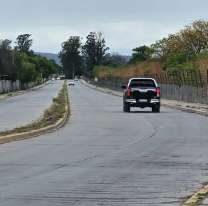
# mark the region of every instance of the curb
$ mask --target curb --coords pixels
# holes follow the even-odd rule
[[[21,140],[23,139],[27,139],[39,136],[56,130],[62,127],[67,122],[69,114],[69,108],[70,107],[66,106],[66,112],[64,116],[60,119],[53,125],[48,126],[37,130],[33,130],[29,132],[19,133],[14,134],[0,137],[0,144],[7,143],[13,141]]]
[[[161,105],[167,107],[180,110],[192,113],[200,114],[201,115],[208,116],[208,111],[205,111],[196,109],[190,108],[179,106],[174,105],[166,103],[162,103]]]
[[[124,94],[120,94],[117,92],[112,90],[106,89],[108,88],[103,88],[92,85],[88,83],[83,80],[80,80],[81,83],[86,86],[92,89],[94,89],[105,93],[113,95],[122,97],[123,95]]]
[[[18,92],[17,90],[17,93],[12,94],[14,95],[8,96],[3,97],[1,98],[0,96],[0,100],[1,100],[13,97],[27,93],[32,92],[30,91],[35,91],[42,88],[43,87],[51,83],[53,81],[51,80],[48,82],[46,82],[38,86],[36,86],[37,88],[32,87],[32,88],[29,89],[24,91],[24,89],[21,93],[21,91]],[[7,94],[9,94],[8,92]]]
[[[199,191],[195,194],[181,206],[186,206],[190,205],[190,206],[194,205],[198,205],[199,202],[201,198],[200,197],[201,194],[202,196],[205,195],[205,197],[208,193],[208,185],[206,186]]]
[[[200,198],[199,194],[200,195],[207,195],[208,193],[208,185],[207,185],[195,194],[182,205],[182,206],[195,205],[199,202]],[[166,103],[161,103],[162,106],[168,107],[174,109],[176,109],[188,112],[195,113],[206,116],[208,116],[208,111],[204,111],[196,109],[184,107]],[[79,81],[84,85],[89,87],[90,88],[104,92],[110,94],[118,96],[123,96],[121,93],[121,95],[112,90],[107,92],[106,89],[100,88],[96,86],[92,85],[91,85],[83,80]]]

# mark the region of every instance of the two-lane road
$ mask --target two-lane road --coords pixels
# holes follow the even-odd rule
[[[122,102],[121,98],[90,89],[79,82],[73,87],[69,87],[69,95],[71,110],[70,121],[62,128],[55,132],[35,138],[0,145],[0,206],[35,206],[40,205],[49,206],[66,206],[70,205],[89,206],[118,206],[152,205],[157,206],[165,205],[180,206],[191,195],[202,187],[202,182],[208,181],[208,135],[207,118],[196,114],[187,113],[163,107],[160,114],[152,113],[148,109],[126,113],[122,112]]]
[[[8,129],[12,129],[18,126],[27,124],[39,118],[47,108],[49,108],[52,103],[52,98],[57,96],[63,84],[63,81],[54,81],[49,84],[37,90],[33,91],[20,95],[5,99],[1,100],[0,101],[0,131],[2,131]]]

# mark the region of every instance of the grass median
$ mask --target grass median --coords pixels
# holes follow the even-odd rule
[[[68,108],[68,96],[67,85],[67,81],[65,81],[63,85],[61,90],[59,92],[57,97],[52,99],[52,103],[50,107],[51,108],[46,109],[43,114],[39,119],[32,123],[20,126],[15,128],[11,130],[7,130],[3,131],[0,132],[0,137],[9,135],[27,132],[31,132],[32,131],[41,129],[45,127],[53,125],[66,115]]]

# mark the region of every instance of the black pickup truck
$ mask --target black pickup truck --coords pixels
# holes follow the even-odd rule
[[[125,89],[123,95],[123,111],[126,112],[130,112],[130,108],[133,107],[139,107],[141,108],[150,107],[152,108],[152,112],[156,112],[159,113],[160,111],[160,89],[157,84],[154,78],[131,78],[129,81],[127,86],[123,86],[120,88]]]

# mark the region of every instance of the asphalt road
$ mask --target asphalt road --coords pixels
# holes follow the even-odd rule
[[[123,206],[150,205],[159,206],[164,205],[179,206],[193,194],[199,190],[208,179],[208,135],[207,118],[196,114],[187,113],[167,108],[162,108],[160,113],[151,113],[149,109],[122,113],[122,98],[113,96],[89,88],[76,81],[74,86],[69,87],[69,96],[71,108],[70,120],[63,128],[51,133],[34,138],[0,145],[0,206],[35,206],[39,205],[50,206],[67,206],[71,205],[88,206]]]
[[[53,81],[53,82],[37,90],[33,91],[20,95],[5,99],[0,100],[0,131],[2,131],[8,129],[12,129],[18,126],[27,124],[37,119],[42,115],[44,110],[48,108],[49,108],[52,103],[52,98],[57,96],[63,84],[63,81]]]

